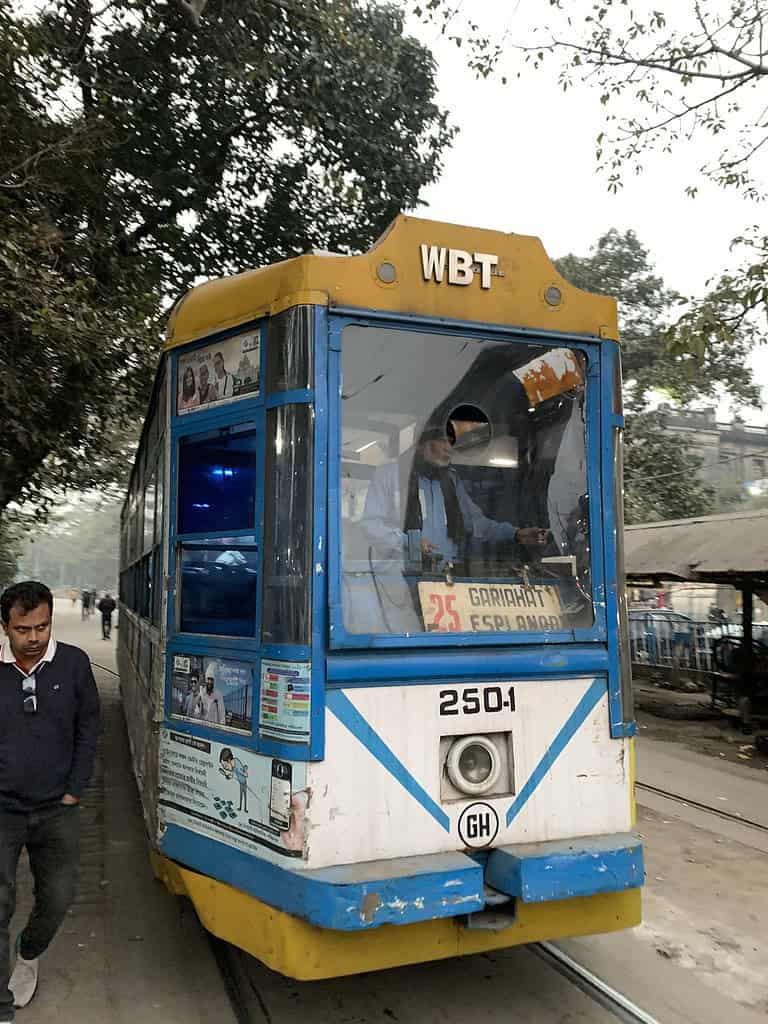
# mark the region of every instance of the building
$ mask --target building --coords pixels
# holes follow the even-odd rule
[[[667,430],[686,439],[692,453],[702,459],[701,477],[717,491],[717,508],[722,511],[755,498],[768,497],[768,426],[749,426],[736,416],[730,423],[717,422],[715,406],[694,410],[680,410],[663,404],[658,410],[665,416]]]

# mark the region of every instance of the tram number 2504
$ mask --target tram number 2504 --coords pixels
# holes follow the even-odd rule
[[[515,711],[515,696],[514,687],[510,686],[506,690],[498,686],[490,686],[481,689],[477,687],[454,689],[447,689],[439,691],[440,707],[439,712],[441,716],[467,715],[478,714],[482,711],[488,713],[508,711]]]

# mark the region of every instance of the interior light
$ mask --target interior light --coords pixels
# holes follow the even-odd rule
[[[359,454],[372,447],[377,444],[377,440],[373,440],[359,448],[355,449],[355,454]]]
[[[489,460],[489,465],[501,468],[514,468],[517,464],[516,460],[508,458],[496,457]]]

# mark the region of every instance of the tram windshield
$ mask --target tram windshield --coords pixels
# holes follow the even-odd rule
[[[348,634],[418,634],[428,632],[554,632],[589,626],[593,620],[590,572],[586,437],[586,356],[580,350],[513,340],[495,342],[454,335],[355,325],[344,328],[342,347],[342,395],[341,512],[343,613]]]

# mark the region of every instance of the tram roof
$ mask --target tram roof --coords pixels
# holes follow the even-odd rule
[[[448,224],[400,214],[368,252],[355,256],[313,253],[199,285],[186,294],[174,307],[169,321],[165,346],[167,350],[302,304],[356,308],[567,333],[602,338],[618,339],[616,303],[613,298],[584,292],[569,283],[557,271],[537,237]],[[447,267],[441,284],[424,277],[421,246],[497,257],[488,288],[482,288],[478,273],[468,287],[446,283]],[[379,269],[384,262],[395,267],[395,279],[388,284],[380,278]],[[546,301],[549,288],[559,289],[560,302]]]
[[[740,512],[628,526],[625,530],[625,554],[627,579],[634,582],[668,579],[737,584],[750,581],[759,586],[768,585],[768,510]]]

